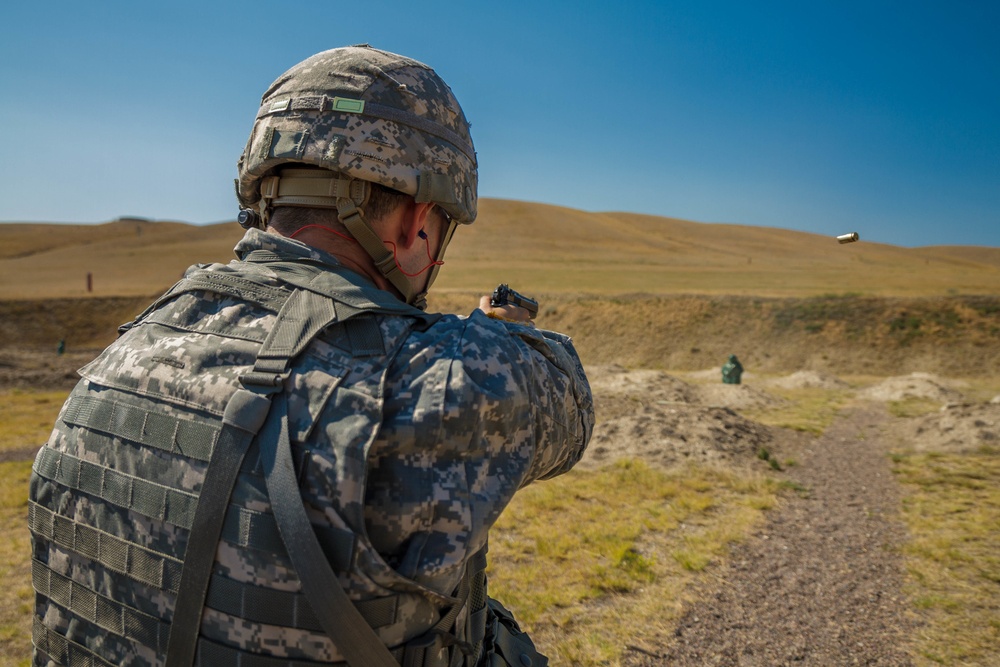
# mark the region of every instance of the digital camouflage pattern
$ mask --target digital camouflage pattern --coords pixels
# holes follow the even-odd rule
[[[242,208],[258,208],[261,179],[279,166],[292,163],[309,164],[381,185],[441,205],[456,222],[471,223],[477,214],[477,162],[467,119],[451,89],[429,66],[405,57],[363,45],[333,49],[314,55],[282,74],[264,94],[250,139],[239,162],[237,193]]]
[[[478,311],[469,317],[429,316],[403,305],[400,315],[363,313],[323,331],[297,359],[284,388],[289,398],[290,430],[306,510],[346,591],[388,646],[394,647],[428,630],[453,603],[467,563],[486,543],[489,529],[520,486],[567,471],[582,455],[594,424],[591,393],[579,359],[566,336],[489,318]],[[223,410],[275,320],[276,306],[291,289],[284,279],[307,270],[340,273],[361,291],[374,289],[360,277],[339,267],[332,256],[294,241],[251,229],[236,248],[243,261],[190,268],[186,280],[210,278],[238,287],[239,296],[200,290],[183,292],[149,312],[81,373],[83,378],[63,408],[53,434],[34,461],[28,517],[34,541],[33,579],[37,593],[34,662],[140,665],[162,665],[187,535]],[[264,480],[252,448],[231,499],[201,629],[201,664],[213,664],[220,649],[294,660],[337,661],[343,657],[314,621],[276,530]],[[455,626],[460,640],[470,618],[460,616]]]

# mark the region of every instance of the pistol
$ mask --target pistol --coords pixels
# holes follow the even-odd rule
[[[533,319],[538,313],[539,305],[537,301],[523,295],[512,289],[506,284],[501,284],[493,291],[490,303],[491,307],[499,307],[511,305],[523,308],[528,311]]]

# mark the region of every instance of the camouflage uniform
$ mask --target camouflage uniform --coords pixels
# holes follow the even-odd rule
[[[565,472],[581,457],[594,423],[590,389],[570,339],[562,335],[489,318],[478,311],[467,317],[429,315],[401,303],[393,313],[350,309],[335,303],[352,317],[324,329],[295,360],[284,382],[290,436],[302,498],[310,520],[345,590],[387,646],[397,647],[430,629],[455,604],[468,564],[484,550],[489,529],[520,486]],[[237,247],[238,262],[192,267],[178,288],[145,313],[103,354],[80,371],[82,379],[63,408],[51,438],[38,454],[32,475],[29,520],[33,536],[33,579],[37,590],[33,664],[158,665],[162,662],[192,517],[225,407],[275,321],[277,305],[304,276],[337,277],[344,291],[377,301],[387,295],[340,265],[334,257],[296,241],[251,229]],[[297,665],[303,661],[338,662],[345,658],[311,618],[296,575],[277,534],[255,444],[240,470],[218,547],[199,638],[200,664]],[[470,640],[469,628],[483,620],[465,610],[455,620],[457,643]]]

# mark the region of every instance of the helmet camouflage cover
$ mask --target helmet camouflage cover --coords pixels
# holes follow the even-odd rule
[[[451,89],[431,68],[415,60],[362,45],[326,50],[307,59],[281,75],[264,94],[248,144],[238,163],[237,196],[242,207],[259,209],[263,215],[268,204],[265,192],[263,205],[261,187],[265,177],[281,166],[310,165],[337,172],[358,180],[373,182],[441,206],[456,222],[471,223],[477,214],[477,162],[467,120]]]

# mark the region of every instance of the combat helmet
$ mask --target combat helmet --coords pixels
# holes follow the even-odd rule
[[[336,209],[341,222],[374,260],[377,267],[411,304],[423,308],[425,293],[415,294],[388,251],[365,218],[365,206],[371,190],[368,183],[376,183],[413,196],[417,202],[431,202],[441,207],[452,220],[439,252],[440,259],[457,223],[472,224],[477,214],[477,160],[466,117],[450,88],[430,67],[419,62],[363,44],[329,50],[310,57],[282,74],[264,93],[248,143],[238,162],[237,197],[242,208],[240,219],[242,225],[265,228],[274,206],[294,206]],[[438,267],[434,265],[427,283],[433,282]],[[293,169],[296,164],[310,169]]]

